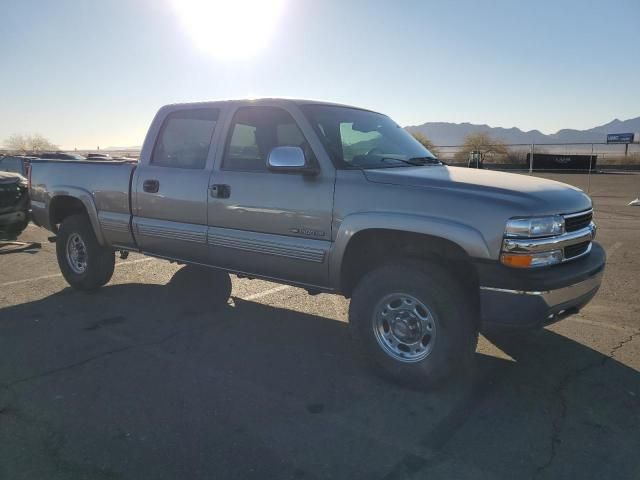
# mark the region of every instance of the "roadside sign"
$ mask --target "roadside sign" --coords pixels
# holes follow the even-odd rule
[[[560,170],[585,171],[596,170],[597,155],[571,154],[573,155],[561,154],[534,153],[533,158],[533,162],[531,162],[531,154],[528,152],[526,158],[527,164],[531,165],[531,171]]]
[[[630,133],[617,133],[613,134],[607,134],[607,144],[626,144],[633,143],[638,141],[638,134]]]

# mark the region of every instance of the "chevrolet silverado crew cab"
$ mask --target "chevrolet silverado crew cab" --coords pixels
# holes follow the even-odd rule
[[[387,116],[372,111],[334,104],[300,100],[265,99],[168,105],[160,109],[149,128],[138,163],[46,160],[33,160],[30,181],[33,221],[57,235],[57,257],[63,276],[73,288],[90,291],[108,283],[113,272],[115,251],[133,251],[182,263],[210,267],[211,297],[226,303],[231,291],[230,273],[300,286],[312,293],[327,292],[350,297],[349,322],[353,338],[386,375],[431,386],[455,373],[474,355],[480,329],[485,326],[526,327],[545,325],[577,311],[589,301],[599,288],[605,264],[605,251],[596,242],[591,199],[579,189],[557,182],[515,174],[446,166]]]

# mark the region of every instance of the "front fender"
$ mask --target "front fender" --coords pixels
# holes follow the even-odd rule
[[[93,195],[88,191],[78,187],[63,185],[58,185],[51,187],[50,194],[47,203],[47,210],[49,214],[50,231],[56,228],[51,219],[51,205],[56,197],[65,196],[76,198],[81,201],[84,206],[97,239],[98,242],[102,247],[105,243],[104,236],[99,222],[97,206],[96,207]]]
[[[491,259],[490,252],[484,237],[478,230],[464,224],[440,218],[427,216],[406,214],[379,212],[367,212],[348,215],[341,223],[330,256],[330,283],[335,288],[339,288],[342,271],[343,258],[348,244],[355,234],[363,230],[378,229],[394,230],[429,235],[451,241],[461,247],[470,257],[480,259]]]

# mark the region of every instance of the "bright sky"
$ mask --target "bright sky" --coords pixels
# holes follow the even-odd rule
[[[589,128],[617,118],[626,119],[640,115],[640,0],[599,1],[577,0],[496,1],[358,0],[55,0],[23,0],[3,3],[0,19],[0,145],[10,134],[39,132],[66,149],[140,145],[155,111],[164,104],[183,101],[271,96],[312,98],[352,104],[384,112],[403,125],[433,121],[468,122],[553,132],[561,128]]]

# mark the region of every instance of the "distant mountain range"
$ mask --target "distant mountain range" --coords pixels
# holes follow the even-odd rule
[[[537,130],[523,131],[515,127],[511,128],[493,127],[467,123],[428,122],[421,125],[407,126],[406,129],[411,132],[419,132],[425,135],[436,145],[444,146],[455,145],[461,145],[464,141],[465,136],[471,133],[485,133],[508,144],[555,143],[606,142],[606,133],[615,133],[640,132],[640,117],[622,121],[617,118],[606,124],[585,130],[563,129],[553,134],[546,135]]]
[[[503,141],[508,144],[577,143],[595,143],[606,142],[606,133],[617,133],[640,132],[640,117],[622,121],[617,118],[606,124],[585,130],[563,129],[553,134],[546,135],[537,130],[523,131],[515,127],[510,128],[494,127],[483,124],[436,122],[429,122],[419,125],[404,127],[411,132],[419,132],[427,136],[437,146],[450,146],[461,145],[464,141],[465,136],[471,133],[487,133],[492,137]],[[109,151],[133,151],[140,150],[142,146],[131,146],[127,147],[111,146],[102,150]]]

